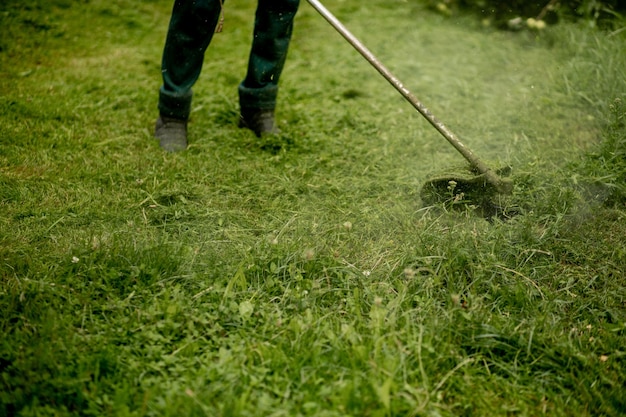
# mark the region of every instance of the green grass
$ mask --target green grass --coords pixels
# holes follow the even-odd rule
[[[443,18],[415,2],[351,2],[328,0],[328,7],[445,123],[484,159],[513,166],[514,194],[499,202],[519,214],[506,221],[482,219],[475,207],[448,203],[427,205],[418,198],[421,184],[437,172],[464,163],[460,156],[304,2],[300,11],[276,111],[282,135],[261,140],[238,128],[236,87],[245,72],[255,1],[235,2],[226,6],[225,33],[216,36],[195,91],[188,152],[165,155],[151,137],[160,78],[160,56],[171,5],[169,1],[10,1],[0,6],[0,400],[0,415],[253,415],[294,416],[622,415],[625,411],[626,263],[626,177],[624,107],[626,97],[624,31],[608,34],[568,23],[539,32],[505,33],[482,27],[470,17]]]

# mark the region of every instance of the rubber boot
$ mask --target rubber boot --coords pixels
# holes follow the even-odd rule
[[[187,120],[173,118],[161,115],[156,121],[155,132],[155,138],[159,140],[160,147],[167,152],[177,152],[185,150],[187,147]]]
[[[242,108],[241,111],[239,123],[239,127],[243,128],[247,128],[253,131],[257,137],[261,137],[264,134],[276,134],[280,132],[275,125],[274,116],[274,111],[270,110],[250,109]]]

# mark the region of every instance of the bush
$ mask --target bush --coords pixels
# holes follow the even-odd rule
[[[560,19],[574,20],[581,19],[589,20],[592,24],[608,28],[612,27],[614,21],[621,17],[620,13],[626,11],[626,3],[619,0],[547,0],[537,1],[515,0],[504,2],[500,0],[429,0],[429,6],[434,9],[445,14],[450,14],[456,10],[468,10],[478,14],[488,21],[493,22],[497,27],[512,29],[519,29],[526,25],[532,28],[539,29],[546,23],[555,23]],[[536,26],[537,21],[543,22]]]

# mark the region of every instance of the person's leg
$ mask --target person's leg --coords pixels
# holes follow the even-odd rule
[[[212,39],[219,17],[221,9],[221,4],[219,0],[176,0],[174,4],[162,58],[162,72],[163,84],[160,90],[159,99],[159,109],[162,115],[186,120],[189,116],[192,92],[192,87],[199,77],[202,67],[205,52]]]
[[[186,148],[186,123],[190,113],[192,94],[192,87],[199,77],[202,67],[205,52],[212,39],[221,11],[221,0],[176,0],[174,4],[162,58],[162,72],[163,84],[159,91],[159,101],[158,105],[160,116],[156,126],[155,135],[160,141],[163,148],[170,151],[176,151]]]
[[[293,28],[293,21],[299,5],[299,0],[259,0],[256,13],[253,42],[251,49],[246,77],[239,86],[239,95],[241,110],[241,121],[240,125],[252,129],[258,136],[262,133],[274,131],[273,115],[278,91],[278,83],[285,62]]]

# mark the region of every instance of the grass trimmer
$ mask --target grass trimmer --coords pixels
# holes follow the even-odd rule
[[[511,180],[502,178],[499,174],[506,175],[511,170],[505,170],[497,172],[493,170],[465,145],[460,141],[458,137],[434,116],[403,84],[398,78],[394,75],[321,3],[317,0],[307,0],[309,4],[332,25],[387,81],[457,150],[470,164],[470,175],[457,173],[437,177],[426,182],[422,188],[422,197],[431,200],[449,199],[451,195],[457,195],[461,193],[466,196],[484,198],[498,193],[503,194],[508,194],[512,192],[513,184]]]

